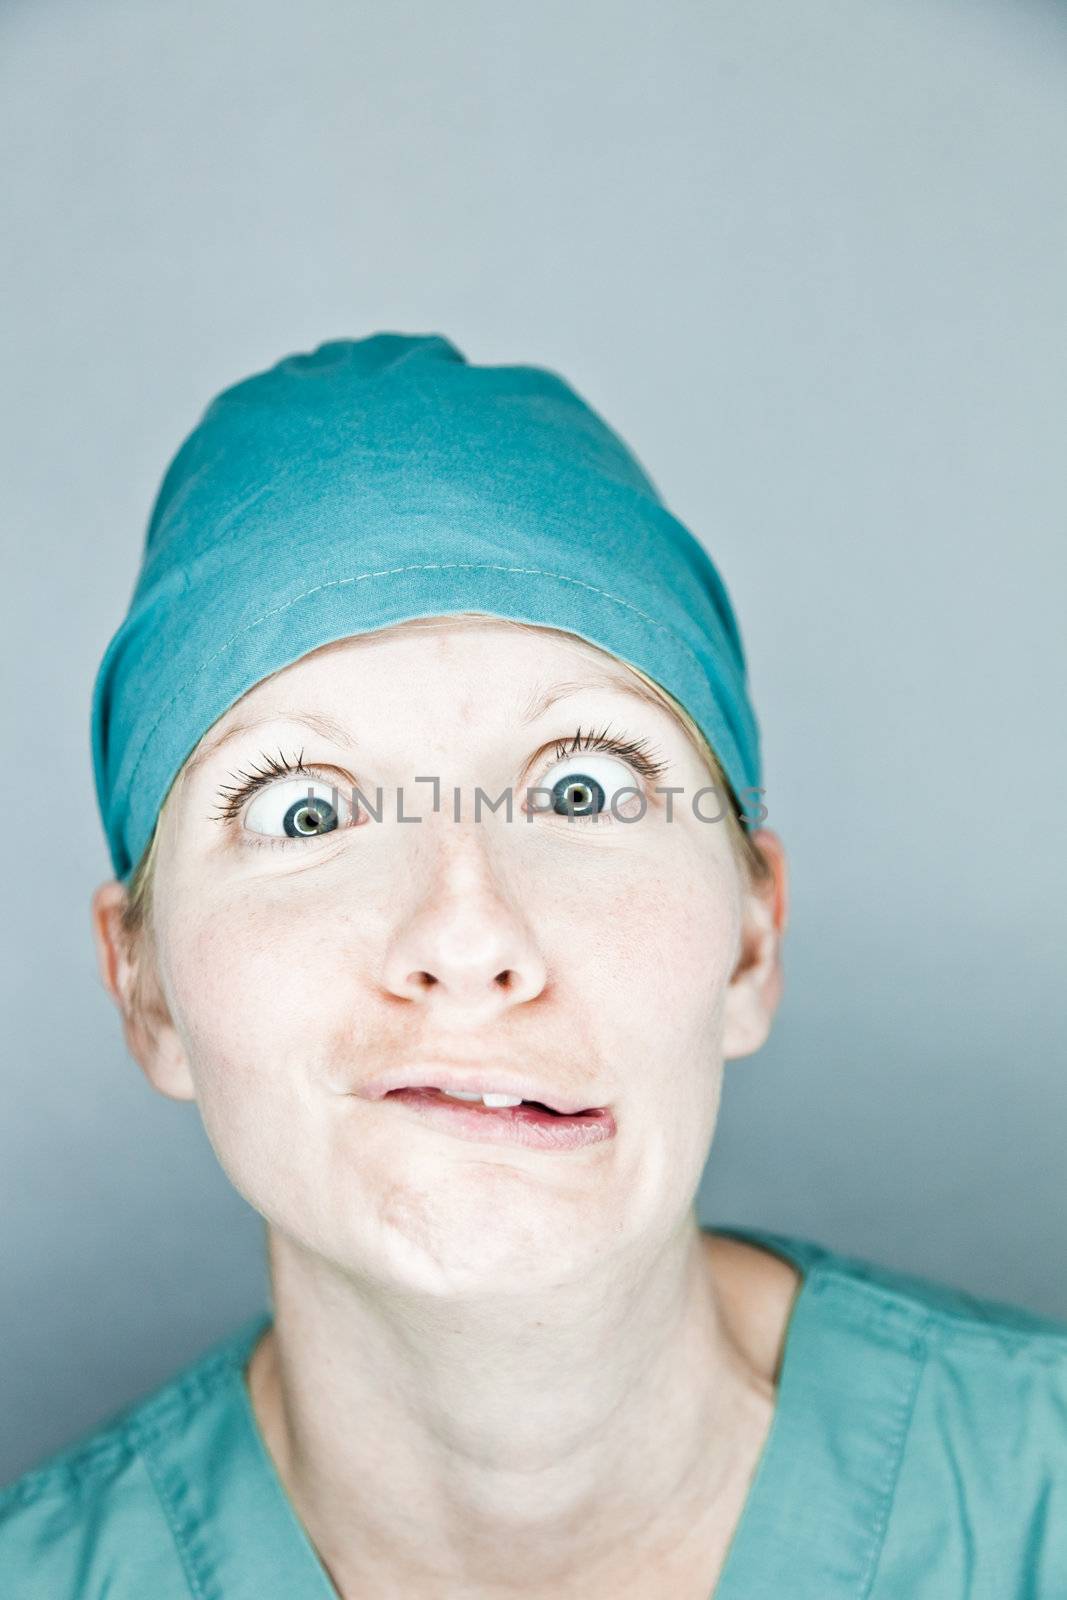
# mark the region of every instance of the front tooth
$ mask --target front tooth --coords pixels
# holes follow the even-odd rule
[[[468,1101],[480,1101],[488,1107],[502,1107],[515,1106],[522,1103],[521,1097],[514,1097],[504,1094],[495,1094],[491,1093],[483,1094],[469,1092],[451,1091],[442,1090],[441,1093],[449,1097],[457,1098]]]

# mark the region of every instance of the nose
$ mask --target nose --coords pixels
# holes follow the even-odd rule
[[[451,838],[436,845],[432,879],[391,937],[383,966],[382,981],[389,993],[435,1010],[443,1022],[477,1025],[539,995],[547,985],[548,967],[513,886],[506,884],[491,854],[483,826],[450,825]]]

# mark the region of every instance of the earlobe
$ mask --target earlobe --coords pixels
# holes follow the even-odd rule
[[[175,1029],[169,1018],[151,1029],[139,1019],[126,1026],[127,1044],[152,1087],[163,1096],[179,1101],[195,1101],[195,1088],[185,1053]]]
[[[195,1089],[184,1052],[154,971],[144,949],[138,954],[131,950],[129,938],[121,923],[127,899],[126,889],[116,879],[99,886],[92,897],[92,926],[101,980],[120,1012],[127,1047],[154,1089],[168,1098],[185,1101],[195,1099]]]
[[[125,955],[120,935],[122,911],[126,901],[126,892],[118,880],[110,880],[102,885],[94,892],[91,903],[91,924],[101,982],[117,1003],[122,1005],[122,989],[127,976],[123,971]]]
[[[755,836],[773,870],[772,878],[745,890],[741,944],[738,960],[724,997],[723,1060],[737,1059],[757,1052],[767,1040],[782,993],[781,941],[788,919],[788,896],[785,854],[780,841],[770,830],[762,830]]]
[[[722,1052],[725,1061],[753,1054],[762,1047],[769,1035],[781,990],[780,960],[777,936],[770,922],[761,928],[748,927],[742,953],[725,995]]]

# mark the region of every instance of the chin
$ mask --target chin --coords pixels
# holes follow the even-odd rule
[[[431,1185],[404,1190],[395,1185],[377,1213],[373,1267],[364,1258],[360,1271],[413,1292],[445,1297],[492,1292],[515,1294],[556,1286],[587,1273],[591,1256],[598,1253],[598,1238],[576,1226],[574,1207],[550,1202],[539,1187],[536,1193],[514,1182],[515,1172],[502,1169],[485,1184],[483,1167],[473,1183],[468,1173],[459,1181],[443,1177]]]

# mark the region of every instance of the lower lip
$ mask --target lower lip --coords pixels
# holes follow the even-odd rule
[[[617,1130],[610,1110],[568,1116],[549,1113],[526,1104],[512,1107],[489,1108],[478,1102],[466,1102],[449,1098],[434,1089],[405,1089],[387,1093],[383,1103],[394,1102],[430,1126],[463,1139],[505,1145],[517,1145],[544,1151],[558,1151],[578,1149],[613,1138]]]

